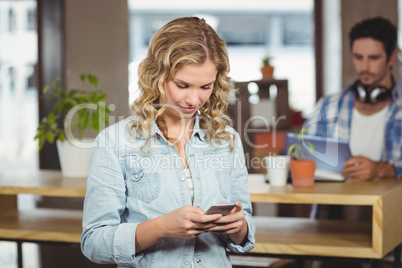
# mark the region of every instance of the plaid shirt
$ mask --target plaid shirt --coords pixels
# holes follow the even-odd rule
[[[355,98],[355,94],[351,91],[352,83],[341,94],[321,98],[317,104],[316,110],[308,117],[304,126],[308,129],[307,134],[311,135],[336,138],[343,140],[350,140],[351,122]],[[395,87],[387,115],[388,120],[385,125],[385,132],[383,148],[381,155],[381,161],[393,163],[395,167],[397,177],[402,177],[402,105],[401,90],[397,84]]]

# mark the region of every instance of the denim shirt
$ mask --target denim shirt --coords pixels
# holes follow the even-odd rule
[[[230,126],[225,129],[234,135],[234,148],[231,152],[228,142],[224,141],[219,145],[205,139],[206,132],[199,127],[199,120],[197,115],[191,140],[186,145],[186,156],[194,183],[194,203],[192,204],[189,191],[178,152],[174,146],[163,137],[155,122],[152,126],[153,135],[149,143],[142,149],[148,139],[131,129],[132,118],[128,118],[107,128],[99,134],[95,141],[95,146],[91,152],[90,167],[84,204],[83,231],[81,238],[81,248],[84,255],[95,263],[115,263],[120,267],[144,267],[148,268],[171,267],[190,267],[193,261],[195,267],[232,267],[227,254],[227,248],[236,253],[249,252],[254,246],[255,226],[251,218],[252,210],[247,187],[248,176],[242,147],[239,136]],[[163,238],[152,246],[136,254],[135,243],[136,229],[139,223],[155,218],[187,205],[197,206],[206,211],[208,207],[221,201],[232,202],[241,201],[248,226],[248,234],[244,245],[235,245],[227,236],[210,232],[201,234],[193,239]]]

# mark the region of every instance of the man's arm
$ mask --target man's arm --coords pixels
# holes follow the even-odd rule
[[[374,178],[389,177],[396,177],[395,166],[391,163],[386,162],[382,161],[373,161],[365,157],[361,156],[355,156],[346,161],[344,165],[343,176],[361,180],[369,180]]]

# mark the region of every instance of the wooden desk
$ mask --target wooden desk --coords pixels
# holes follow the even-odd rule
[[[17,194],[30,194],[43,196],[64,197],[84,197],[86,190],[86,179],[62,178],[60,171],[13,171],[0,173],[0,239],[19,240],[26,241],[80,243],[82,212],[81,210],[50,209],[37,208],[32,210],[18,210],[17,205]]]
[[[367,258],[380,259],[402,242],[402,216],[400,212],[402,208],[402,182],[393,179],[369,182],[317,183],[314,188],[294,189],[289,185],[282,188],[272,188],[265,182],[261,174],[250,174],[248,186],[252,202],[299,204],[315,204],[365,205],[373,207],[373,218],[372,223],[349,222],[286,218],[256,218],[257,229],[256,246],[252,253],[299,255],[311,255],[341,257]],[[43,171],[29,172],[20,171],[0,173],[0,239],[44,242],[48,241],[55,242],[80,243],[82,211],[55,209],[38,209],[23,211],[17,209],[17,195],[22,193],[36,195],[62,197],[85,197],[86,179],[63,179],[59,171]]]
[[[331,204],[372,206],[372,223],[321,220],[294,218],[265,218],[254,217],[257,226],[256,245],[252,252],[257,253],[343,257],[380,259],[397,246],[402,243],[402,184],[400,180],[390,179],[367,182],[348,181],[344,182],[317,182],[313,188],[294,188],[290,185],[283,187],[275,188],[264,182],[263,175],[250,173],[248,186],[251,196],[251,202],[258,202],[296,204]]]

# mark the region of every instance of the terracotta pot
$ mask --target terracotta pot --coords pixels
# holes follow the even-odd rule
[[[265,79],[272,79],[273,77],[274,67],[270,65],[263,65],[263,67],[261,67],[261,72],[264,80]]]
[[[317,163],[313,160],[298,160],[292,159],[290,163],[290,168],[292,183],[294,187],[313,187],[314,185],[314,176],[316,164]]]

